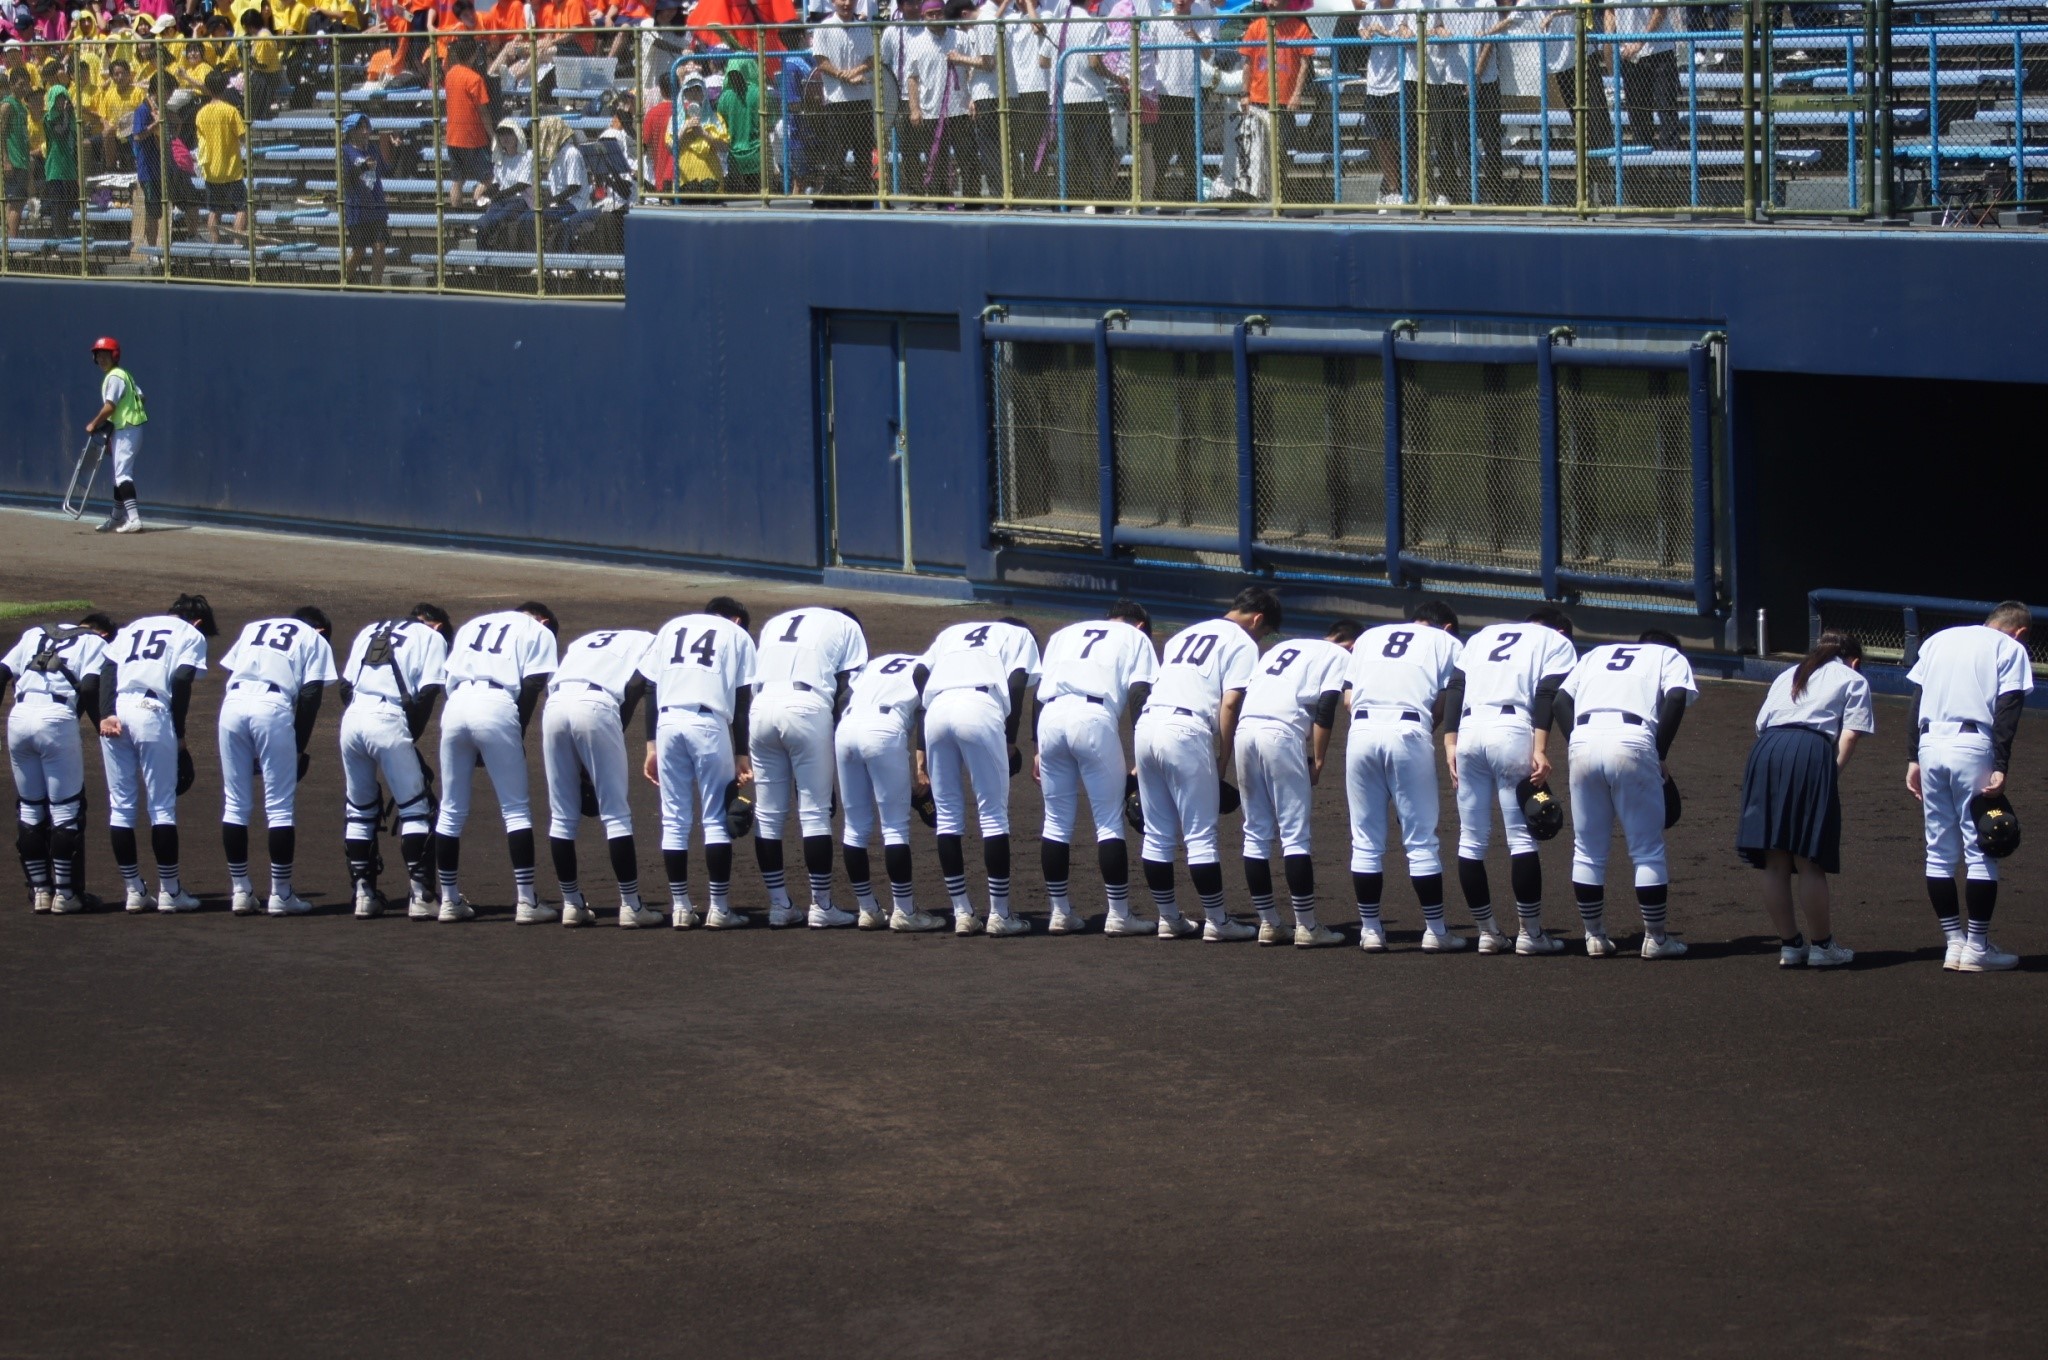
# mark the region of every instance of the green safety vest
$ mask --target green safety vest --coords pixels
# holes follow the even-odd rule
[[[144,409],[143,395],[136,380],[123,368],[117,366],[109,371],[109,375],[119,375],[124,381],[123,396],[117,401],[112,417],[112,426],[117,429],[125,429],[146,423],[148,418]]]

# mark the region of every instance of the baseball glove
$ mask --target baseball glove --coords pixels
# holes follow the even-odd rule
[[[587,772],[579,774],[579,791],[581,814],[587,818],[597,818],[600,814],[600,807],[597,792]]]
[[[754,802],[750,795],[741,792],[736,779],[727,785],[725,797],[725,820],[729,837],[736,841],[751,833],[754,827]]]
[[[1667,774],[1663,782],[1664,810],[1664,825],[1667,829],[1678,823],[1682,815],[1682,802],[1680,792],[1674,780]]]
[[[913,811],[927,827],[935,827],[937,818],[936,804],[929,783],[914,789],[910,804]]]
[[[1010,775],[1014,778],[1020,773],[1023,766],[1023,759],[1020,748],[1012,744],[1008,749]]]
[[[1127,776],[1126,794],[1124,804],[1125,817],[1129,826],[1142,835],[1144,831],[1143,813],[1137,776],[1133,773]]]
[[[1241,795],[1239,789],[1228,781],[1222,781],[1220,785],[1219,798],[1219,813],[1227,815],[1238,811],[1241,806]]]
[[[181,796],[190,790],[196,778],[195,766],[190,751],[181,746],[177,758],[177,775],[175,789],[176,794]]]
[[[303,782],[309,770],[311,762],[310,756],[305,750],[298,753],[296,764],[296,782]]]

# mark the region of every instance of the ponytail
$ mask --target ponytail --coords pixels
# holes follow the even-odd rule
[[[1831,661],[1860,661],[1863,655],[1860,643],[1854,634],[1841,629],[1831,629],[1823,632],[1813,649],[1804,657],[1795,672],[1790,694],[1795,700],[1801,698],[1813,673]]]

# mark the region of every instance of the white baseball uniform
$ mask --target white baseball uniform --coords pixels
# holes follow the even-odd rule
[[[831,799],[834,775],[834,706],[839,675],[859,669],[869,659],[866,641],[859,624],[840,611],[822,606],[784,612],[762,626],[756,664],[757,691],[750,712],[749,752],[753,768],[757,841],[779,841],[783,835],[794,788],[801,834],[806,838],[831,834]]]
[[[440,743],[442,794],[437,836],[460,838],[470,810],[474,769],[480,762],[488,772],[508,834],[531,828],[528,770],[516,700],[523,682],[530,676],[553,674],[559,660],[555,634],[532,616],[516,611],[499,611],[472,620],[459,628],[449,646],[446,668],[447,699],[442,713]]]
[[[1010,675],[1022,670],[1030,683],[1039,679],[1041,652],[1029,631],[1012,624],[990,622],[953,624],[938,635],[919,662],[928,672],[923,691],[925,749],[936,810],[936,833],[959,836],[964,831],[967,791],[962,782],[971,784],[983,838],[1009,834],[1009,768],[1007,722],[1011,710]]]
[[[919,701],[914,679],[918,656],[898,653],[872,657],[853,678],[849,700],[834,737],[843,819],[842,844],[858,849],[867,848],[871,829],[879,822],[884,845],[906,845],[909,839],[912,781],[911,761],[912,729]]]
[[[1378,626],[1365,632],[1354,644],[1346,677],[1352,716],[1346,751],[1346,781],[1352,825],[1352,873],[1382,873],[1387,847],[1387,804],[1393,802],[1411,878],[1442,873],[1439,836],[1440,801],[1434,737],[1434,706],[1455,673],[1462,646],[1450,631],[1414,622]]]
[[[1516,794],[1517,785],[1530,774],[1535,735],[1531,715],[1538,687],[1545,678],[1569,673],[1578,659],[1571,638],[1542,624],[1523,622],[1491,625],[1479,630],[1463,645],[1457,668],[1466,676],[1457,747],[1460,832],[1458,855],[1466,859],[1484,859],[1492,839],[1492,806],[1498,804],[1510,854],[1535,853],[1536,841],[1529,831]]]
[[[1658,715],[1666,693],[1683,692],[1688,706],[1699,697],[1691,665],[1679,651],[1659,643],[1627,643],[1598,646],[1581,658],[1560,688],[1572,701],[1574,713],[1569,743],[1571,810],[1573,829],[1573,882],[1603,885],[1614,825],[1618,819],[1639,888],[1668,883],[1664,835],[1665,802],[1660,758],[1657,749]]]
[[[640,670],[655,688],[649,702],[658,706],[655,737],[665,851],[688,850],[693,820],[701,821],[706,845],[729,843],[724,798],[736,768],[731,729],[738,692],[758,679],[759,664],[755,642],[737,622],[702,613],[680,616],[664,625],[644,654]],[[760,816],[757,772],[756,817]]]
[[[621,714],[626,688],[639,669],[654,635],[643,630],[624,629],[593,632],[575,640],[563,651],[551,681],[542,722],[542,755],[549,796],[551,838],[574,840],[581,817],[581,778],[587,773],[598,799],[599,814],[608,840],[633,834],[629,795],[629,764]]]
[[[1263,656],[1248,687],[1234,741],[1244,823],[1243,853],[1247,859],[1269,860],[1277,843],[1283,855],[1305,855],[1311,852],[1310,813],[1311,795],[1309,739],[1316,709],[1324,693],[1341,694],[1351,654],[1345,647],[1323,639],[1301,639],[1278,644]]]
[[[1150,637],[1130,623],[1115,619],[1075,623],[1052,634],[1045,648],[1036,699],[1044,706],[1038,721],[1037,741],[1044,808],[1043,838],[1049,841],[1072,843],[1080,791],[1086,791],[1098,843],[1124,839],[1122,812],[1128,769],[1120,728],[1123,709],[1133,685],[1152,685],[1157,675],[1157,655]]]
[[[110,800],[110,826],[131,829],[146,810],[149,825],[176,825],[176,786],[179,742],[171,709],[173,674],[186,666],[199,673],[207,670],[207,640],[192,624],[172,616],[147,616],[125,626],[107,646],[106,661],[116,666],[117,678],[112,710],[122,723],[122,736],[100,738]]]
[[[1171,862],[1178,846],[1185,844],[1190,864],[1216,863],[1220,786],[1214,725],[1225,693],[1248,688],[1259,662],[1258,646],[1246,629],[1229,619],[1220,618],[1188,627],[1167,641],[1151,695],[1135,727],[1133,740],[1145,825],[1142,858],[1154,862]]]
[[[84,797],[83,745],[79,727],[79,684],[99,676],[106,648],[105,640],[89,630],[48,629],[39,625],[28,628],[0,663],[14,677],[15,699],[7,724],[9,760],[22,824],[68,826],[81,823]]]
[[[314,627],[298,619],[274,618],[248,623],[219,664],[231,674],[219,716],[218,735],[224,794],[223,822],[247,827],[254,809],[252,781],[260,775],[263,786],[265,822],[272,829],[294,826],[297,777],[296,705],[301,688],[309,684],[331,684],[339,679],[330,644]]]
[[[1968,804],[1986,786],[1995,768],[1993,729],[1997,702],[2005,693],[2031,693],[2033,677],[2027,648],[2007,634],[1983,624],[1944,628],[1926,639],[1908,679],[1921,689],[1917,754],[1921,773],[1927,878],[1949,878],[1961,862],[1969,879],[1996,882],[1999,865],[1980,848]]]
[[[422,764],[412,736],[405,706],[425,689],[444,686],[448,642],[437,628],[416,620],[387,620],[367,625],[356,635],[341,674],[352,690],[340,727],[341,758],[344,777],[348,840],[373,840],[380,812],[379,772],[397,807],[402,835],[422,835],[429,831],[433,812]],[[388,635],[389,662],[368,662],[367,658],[380,634]]]

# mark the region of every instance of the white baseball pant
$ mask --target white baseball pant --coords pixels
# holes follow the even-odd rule
[[[18,696],[7,722],[9,761],[19,806],[19,821],[34,826],[51,820],[62,826],[79,822],[83,811],[83,752],[77,715],[67,704],[52,701],[40,695]]]
[[[981,835],[985,838],[1009,834],[1008,802],[1010,775],[1005,717],[994,697],[977,689],[955,689],[938,694],[927,708],[924,726],[928,770],[937,811],[936,834],[957,836],[964,832],[968,791],[962,784],[971,783]]]
[[[1618,819],[1639,888],[1668,883],[1664,830],[1664,800],[1661,767],[1653,739],[1642,725],[1622,725],[1619,714],[1594,714],[1588,724],[1574,727],[1569,747],[1571,811],[1573,830],[1573,882],[1604,885],[1614,825]]]
[[[1410,709],[1360,709],[1353,717],[1346,750],[1346,783],[1352,826],[1352,873],[1382,873],[1388,847],[1387,814],[1389,800],[1393,803],[1411,878],[1442,873],[1439,836],[1440,801],[1432,727],[1427,715]]]
[[[1243,721],[1236,731],[1234,746],[1244,824],[1243,853],[1249,859],[1270,860],[1276,840],[1283,855],[1310,854],[1310,804],[1312,793],[1306,738],[1284,723],[1254,718]]]
[[[911,741],[908,721],[903,716],[853,713],[843,719],[834,738],[842,811],[842,844],[861,849],[870,844],[869,833],[879,820],[884,845],[908,845],[911,814]]]
[[[113,479],[115,485],[134,480],[135,466],[141,445],[144,431],[142,426],[131,426],[112,430],[110,438]]]
[[[146,808],[149,825],[175,825],[178,742],[170,710],[164,702],[140,694],[126,693],[117,696],[115,713],[123,726],[123,736],[101,740],[110,804],[110,827],[132,828]]]
[[[574,840],[582,816],[581,777],[586,771],[597,794],[599,814],[608,839],[632,835],[633,828],[629,797],[627,749],[618,706],[603,691],[576,691],[573,687],[550,696],[543,715],[542,752],[550,809],[550,837]]]
[[[248,827],[254,809],[253,782],[259,774],[263,785],[265,823],[272,829],[294,826],[297,776],[297,755],[294,706],[264,684],[232,682],[220,714],[218,733],[224,795],[223,822]]]
[[[531,828],[529,778],[516,702],[508,691],[473,682],[460,686],[448,700],[442,714],[440,743],[442,794],[436,835],[460,837],[470,812],[474,771],[480,760],[488,774],[498,800],[505,830],[509,833]]]
[[[1536,852],[1536,840],[1529,830],[1516,795],[1517,785],[1530,774],[1535,733],[1524,721],[1475,722],[1467,721],[1460,731],[1457,755],[1459,778],[1457,800],[1460,817],[1459,857],[1469,859],[1484,859],[1492,840],[1492,807],[1498,804],[1510,855]]]
[[[1155,862],[1171,862],[1178,848],[1184,843],[1190,865],[1218,862],[1217,831],[1220,791],[1215,734],[1206,722],[1189,716],[1149,711],[1139,717],[1133,739],[1145,825],[1141,858]]]
[[[1071,845],[1078,816],[1078,798],[1085,789],[1097,843],[1124,839],[1123,805],[1127,783],[1127,766],[1118,725],[1107,707],[1081,696],[1063,695],[1046,707],[1040,717],[1037,742],[1044,809],[1043,838]]]
[[[779,688],[758,694],[750,711],[749,752],[754,773],[755,835],[762,841],[779,841],[783,836],[794,787],[800,832],[805,838],[831,835],[831,806],[834,772],[834,732],[829,699],[812,690]]]
[[[656,734],[656,756],[662,814],[662,849],[680,851],[688,850],[694,820],[702,823],[706,845],[731,843],[725,820],[724,793],[737,771],[729,726],[716,715],[687,706],[673,706],[660,712]],[[756,825],[761,824],[757,780]]]
[[[432,812],[420,757],[413,743],[403,708],[372,695],[357,695],[344,712],[340,727],[340,749],[347,807],[347,839],[367,840],[374,839],[381,805],[379,772],[399,809],[401,835],[417,835],[429,832]]]
[[[1985,733],[1963,733],[1955,723],[1929,723],[1919,742],[1926,855],[1925,875],[1930,878],[1951,878],[1959,862],[1966,866],[1967,879],[1998,882],[1998,862],[1982,853],[1968,805],[1983,790],[1995,768],[1992,743]]]

